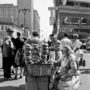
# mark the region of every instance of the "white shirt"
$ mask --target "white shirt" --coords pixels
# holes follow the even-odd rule
[[[77,40],[76,40],[73,42],[72,43],[73,50],[77,50],[76,49],[81,47],[82,43],[78,38]]]
[[[61,42],[62,47],[63,46],[67,45],[71,47],[72,42],[71,41],[71,40],[66,37],[67,38],[62,39]]]

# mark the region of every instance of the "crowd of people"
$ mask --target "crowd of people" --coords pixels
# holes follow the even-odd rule
[[[68,38],[68,34],[66,33],[65,33],[63,38],[60,40],[58,40],[54,34],[51,34],[50,36],[50,40],[48,42],[44,42],[40,40],[38,32],[33,32],[32,37],[32,39],[28,38],[30,39],[22,38],[20,33],[18,31],[17,36],[17,38],[13,38],[12,36],[13,32],[14,31],[9,28],[5,31],[7,32],[7,36],[3,39],[2,56],[3,54],[3,66],[4,78],[7,79],[12,78],[11,74],[13,69],[15,74],[14,79],[15,79],[19,78],[17,77],[18,73],[18,67],[20,67],[20,78],[22,78],[23,74],[24,66],[26,62],[25,61],[25,55],[24,53],[25,45],[27,45],[27,47],[32,47],[29,45],[32,43],[34,43],[35,48],[37,47],[36,44],[39,43],[37,44],[47,43],[48,47],[48,52],[46,52],[48,54],[47,56],[47,60],[53,65],[55,65],[55,72],[52,74],[51,79],[52,79],[51,82],[50,87],[51,89],[55,87],[57,80],[60,84],[59,80],[61,79],[63,81],[68,81],[68,78],[70,81],[71,76],[75,76],[80,73],[77,73],[79,65],[80,65],[78,58],[80,58],[80,56],[83,60],[83,50],[81,53],[80,51],[82,44],[82,42],[77,38],[79,37],[78,34],[74,34],[72,40]],[[32,53],[30,52],[28,53],[26,54],[29,55]],[[41,55],[44,57],[44,60],[46,56]],[[27,56],[27,59],[31,58]],[[38,56],[40,56],[39,53],[38,54],[37,52]],[[45,52],[44,51],[43,53],[45,54]],[[28,49],[32,50],[31,49],[31,48]],[[47,51],[46,48],[45,50]],[[79,53],[76,52],[78,51]],[[27,49],[29,48],[27,48],[25,48]],[[33,63],[32,61],[31,63]],[[12,66],[12,70],[11,68]],[[59,86],[58,88],[60,88]]]
[[[18,67],[20,67],[20,72],[21,70],[20,74],[20,78],[22,78],[22,69],[24,65],[23,63],[23,66],[21,62],[23,61],[19,61],[18,64],[16,58],[15,60],[17,52],[17,51],[23,48],[24,42],[25,44],[25,39],[22,38],[20,33],[18,31],[17,34],[17,38],[14,38],[13,35],[13,30],[12,30],[9,28],[6,30],[7,34],[4,38],[3,40],[2,51],[3,62],[3,66],[4,78],[7,79],[12,78],[11,75],[11,73],[15,73],[15,77],[13,78],[17,79],[17,75]]]
[[[67,89],[62,89],[68,87],[68,89],[67,90],[76,90],[78,87],[80,83],[80,79],[79,74],[80,76],[79,67],[81,64],[80,60],[84,61],[82,60],[83,58],[83,50],[81,53],[82,42],[77,38],[79,37],[78,34],[74,34],[73,37],[73,39],[72,40],[67,37],[69,37],[68,34],[65,33],[63,39],[59,40],[58,41],[55,35],[50,35],[50,41],[48,42],[49,44],[50,50],[51,48],[50,52],[50,56],[49,54],[50,58],[49,57],[50,61],[54,63],[56,67],[55,66],[55,71],[52,75],[50,86],[50,88],[51,90],[55,89],[60,90],[65,90]],[[67,85],[66,86],[66,87],[63,86]],[[76,86],[75,84],[76,81]]]

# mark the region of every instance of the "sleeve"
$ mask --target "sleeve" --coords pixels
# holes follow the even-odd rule
[[[9,45],[10,41],[9,37],[5,37],[4,41],[6,45]]]
[[[70,70],[68,71],[68,75],[71,76],[75,75],[77,71],[77,66],[76,62],[71,62],[70,65]]]
[[[82,42],[80,41],[78,41],[77,47],[80,48],[82,44]]]
[[[8,37],[5,37],[4,41],[7,46],[12,49],[14,48],[13,42],[12,42],[10,37],[6,36]]]
[[[62,58],[62,53],[63,52],[59,51],[56,53],[58,54],[58,58],[57,62],[60,62]]]
[[[18,66],[20,61],[20,56],[19,49],[16,53],[15,58],[15,62]]]
[[[11,40],[11,48],[14,49],[14,45]]]
[[[70,39],[70,47],[72,47],[72,41]]]
[[[71,61],[71,65],[70,63],[71,69],[76,70],[77,70],[77,65],[75,61]]]
[[[69,75],[71,76],[75,74],[77,70],[77,64],[75,60],[75,59],[74,55],[71,59],[70,64],[70,70],[68,72]]]

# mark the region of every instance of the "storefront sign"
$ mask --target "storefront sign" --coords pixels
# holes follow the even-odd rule
[[[66,16],[62,15],[60,19],[61,21],[60,25],[61,27],[65,27],[78,28],[90,28],[90,17],[84,16],[86,17],[82,16],[77,15],[79,16],[67,15],[68,16],[64,15]]]

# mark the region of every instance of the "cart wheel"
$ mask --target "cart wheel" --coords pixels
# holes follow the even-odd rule
[[[86,61],[84,59],[83,61],[83,67],[87,66],[86,65]]]

